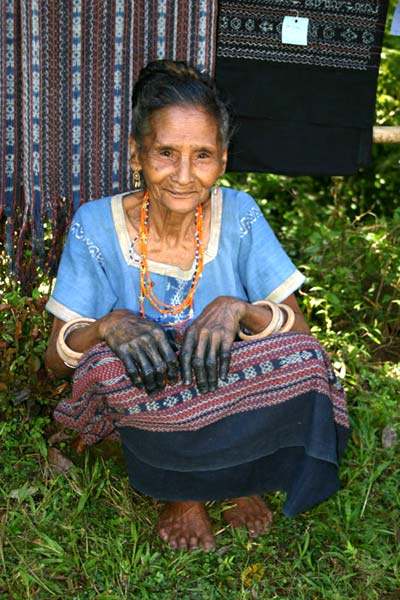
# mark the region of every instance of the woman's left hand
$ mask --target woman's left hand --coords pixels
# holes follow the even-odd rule
[[[246,302],[233,297],[221,296],[212,301],[192,323],[186,329],[179,358],[184,386],[192,383],[192,370],[194,370],[197,386],[201,394],[210,391],[214,391],[217,387],[218,378],[226,379],[229,369],[231,347],[239,329],[239,323],[246,309]]]

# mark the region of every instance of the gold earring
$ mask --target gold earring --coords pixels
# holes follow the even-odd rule
[[[141,186],[141,178],[140,173],[138,170],[134,170],[132,174],[132,176],[133,188],[136,190],[140,188]]]

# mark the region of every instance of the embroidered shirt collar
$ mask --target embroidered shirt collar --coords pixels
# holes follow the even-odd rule
[[[134,266],[138,268],[140,264],[140,258],[136,251],[131,251],[131,241],[126,224],[123,206],[123,198],[124,194],[119,194],[111,198],[111,209],[115,228],[120,247],[127,264]],[[204,253],[204,264],[211,261],[217,256],[221,225],[223,201],[223,197],[221,188],[214,188],[211,194],[211,216],[209,241]],[[193,274],[194,263],[190,268],[186,270],[179,267],[151,260],[148,261],[151,272],[162,275],[166,275],[185,280],[191,278]]]

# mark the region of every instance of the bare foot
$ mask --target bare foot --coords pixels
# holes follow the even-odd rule
[[[251,537],[268,532],[272,522],[272,513],[267,507],[263,501],[259,496],[252,496],[246,497],[235,498],[230,501],[231,508],[226,509],[223,513],[223,518],[228,524],[235,528],[247,528]]]
[[[209,519],[203,502],[168,502],[161,513],[158,526],[158,531],[160,538],[170,546],[170,548],[180,550],[194,550],[200,548],[206,551],[214,550],[216,546]]]

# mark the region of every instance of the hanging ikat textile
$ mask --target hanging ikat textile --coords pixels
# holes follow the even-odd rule
[[[27,248],[54,270],[69,218],[80,204],[91,199],[130,189],[128,143],[131,118],[131,98],[133,85],[142,66],[157,58],[168,58],[188,61],[201,69],[213,71],[217,9],[216,0],[77,0],[54,2],[43,0],[2,0],[0,7],[0,137],[1,149],[0,172],[0,195],[1,239],[6,240],[17,274],[26,278],[30,273],[23,264],[23,250]],[[44,245],[45,231],[54,233],[50,247]]]
[[[238,130],[230,150],[229,170],[243,171],[255,170],[295,175],[322,175],[349,174],[369,163],[371,152],[377,79],[388,1],[384,0],[345,1],[338,0],[220,0],[219,5],[216,75],[217,82],[229,96],[237,116]]]

